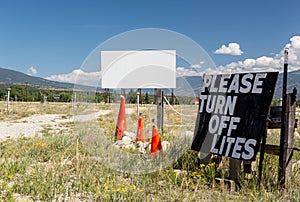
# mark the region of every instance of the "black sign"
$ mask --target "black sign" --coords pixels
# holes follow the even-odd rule
[[[237,159],[250,160],[254,160],[258,151],[261,139],[266,129],[266,121],[268,112],[272,99],[278,75],[278,72],[270,72],[266,73],[251,73],[212,75],[203,75],[203,84],[200,97],[199,111],[192,146],[192,150],[199,151],[205,153],[212,153]]]

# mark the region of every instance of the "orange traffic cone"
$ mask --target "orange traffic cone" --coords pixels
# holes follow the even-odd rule
[[[119,112],[117,125],[116,127],[115,136],[116,140],[118,140],[122,139],[123,132],[126,131],[126,122],[125,105],[125,99],[122,95],[121,98],[121,100]]]
[[[156,129],[155,125],[153,125],[152,134],[151,150],[151,154],[153,158],[156,158],[156,153],[157,149],[162,152],[162,146],[161,142],[160,135],[157,128]]]
[[[142,114],[139,115],[138,123],[137,134],[136,138],[136,142],[137,142],[139,141],[144,143],[145,142],[144,129],[144,125],[142,117]]]

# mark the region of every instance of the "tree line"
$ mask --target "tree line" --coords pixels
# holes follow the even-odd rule
[[[10,100],[13,101],[21,101],[26,102],[24,101],[33,102],[43,102],[45,96],[47,99],[47,101],[51,102],[55,101],[64,102],[70,102],[72,101],[73,93],[72,91],[63,90],[59,90],[41,89],[33,86],[27,85],[29,86],[21,85],[7,85],[2,84],[1,86],[0,84],[0,99],[1,101],[5,101],[7,99],[8,89],[10,90]]]
[[[102,102],[118,102],[120,99],[120,95],[115,91],[105,92],[101,91],[97,92],[81,91],[66,90],[54,89],[44,89],[33,86],[0,84],[0,101],[4,101],[7,99],[8,89],[10,90],[10,101],[33,102],[45,102],[45,98],[47,102],[72,102],[72,100],[78,101],[99,103]],[[139,100],[141,104],[149,104],[154,103],[154,95],[147,92],[143,92]],[[126,103],[132,103],[132,104],[137,102],[137,92],[132,89],[127,92],[125,97],[126,99]],[[177,99],[176,101],[177,105],[179,102]],[[170,100],[170,96],[167,96],[169,100]]]
[[[76,92],[72,90],[45,89],[38,88],[33,86],[0,84],[0,101],[5,101],[7,98],[7,92],[10,87],[10,101],[37,102],[44,102],[45,97],[47,102],[71,102],[74,98],[78,101],[91,102],[99,103],[104,102],[119,102],[120,96],[115,90],[109,93],[105,92],[81,92],[83,91]],[[186,96],[179,96],[174,98],[174,104],[194,104],[193,101],[196,97]],[[155,98],[154,95],[147,92],[141,94],[140,104],[149,104],[154,103]],[[137,102],[137,92],[131,88],[126,94],[126,103],[131,103],[133,104]],[[273,106],[280,106],[280,100],[273,100],[272,103]],[[170,95],[166,95],[166,97],[171,104],[172,99]],[[297,106],[300,106],[300,100],[297,100]]]

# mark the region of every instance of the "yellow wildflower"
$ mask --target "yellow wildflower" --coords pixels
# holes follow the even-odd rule
[[[136,190],[136,186],[135,185],[131,185],[130,189],[131,187],[131,190]]]
[[[45,143],[43,142],[38,142],[34,145],[37,147],[44,148],[45,147]]]

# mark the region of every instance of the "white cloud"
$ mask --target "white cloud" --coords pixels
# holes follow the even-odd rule
[[[236,55],[242,55],[243,53],[244,52],[240,49],[240,45],[237,43],[229,43],[228,46],[224,45],[224,44],[218,49],[213,53],[218,54]]]
[[[255,59],[247,58],[246,61],[245,59],[243,63],[244,67],[248,69],[253,67],[253,65],[254,67],[256,63]]]
[[[93,86],[97,86],[101,77],[101,72],[85,72],[80,69],[76,69],[71,72],[72,73],[65,74],[53,75],[49,77],[46,77],[46,79],[55,81],[73,83],[83,85]]]
[[[269,56],[263,56],[256,58],[248,58],[242,61],[233,62],[228,64],[219,66],[217,69],[220,71],[224,73],[237,72],[249,72],[254,71],[258,72],[263,71],[277,71],[281,72],[283,71],[283,67],[284,57],[283,52],[284,48],[280,52],[271,57]],[[300,36],[294,36],[290,38],[290,43],[286,44],[286,46],[284,46],[289,48],[288,63],[289,61],[288,71],[293,71],[300,70],[300,60],[299,62],[300,54]]]
[[[276,71],[282,72],[283,66],[283,50],[278,53],[271,56],[263,56],[256,58],[248,58],[242,61],[232,62],[228,64],[217,67],[217,69],[211,68],[205,68],[205,71],[201,71],[199,70],[204,63],[200,62],[197,64],[191,65],[190,68],[181,67],[177,67],[176,75],[177,77],[184,76],[201,76],[205,73],[225,73],[248,72]],[[56,81],[67,82],[85,85],[96,86],[100,82],[99,80],[101,77],[101,72],[85,72],[80,69],[77,69],[67,74],[53,75],[45,79],[47,79]],[[300,70],[300,61],[297,59],[300,58],[300,36],[293,36],[290,41],[285,47],[289,47],[289,63],[288,70],[293,71]]]
[[[186,76],[201,76],[202,74],[202,73],[195,71],[195,70],[182,67],[177,67],[176,70],[176,75],[177,77]]]
[[[176,75],[177,77],[188,76],[203,76],[204,72],[206,74],[215,74],[222,73],[219,69],[211,68],[212,67],[206,68],[205,67],[204,71],[201,71],[195,70],[191,68],[189,69],[190,68],[181,67],[177,67],[176,70]]]
[[[37,73],[37,69],[32,66],[33,67],[28,68],[27,71],[29,75],[36,75]]]
[[[300,49],[300,36],[294,36],[290,39],[291,43],[291,46],[295,49]]]
[[[206,62],[202,61],[201,61],[197,64],[193,64],[189,66],[192,68],[198,69],[202,68],[202,65]]]

